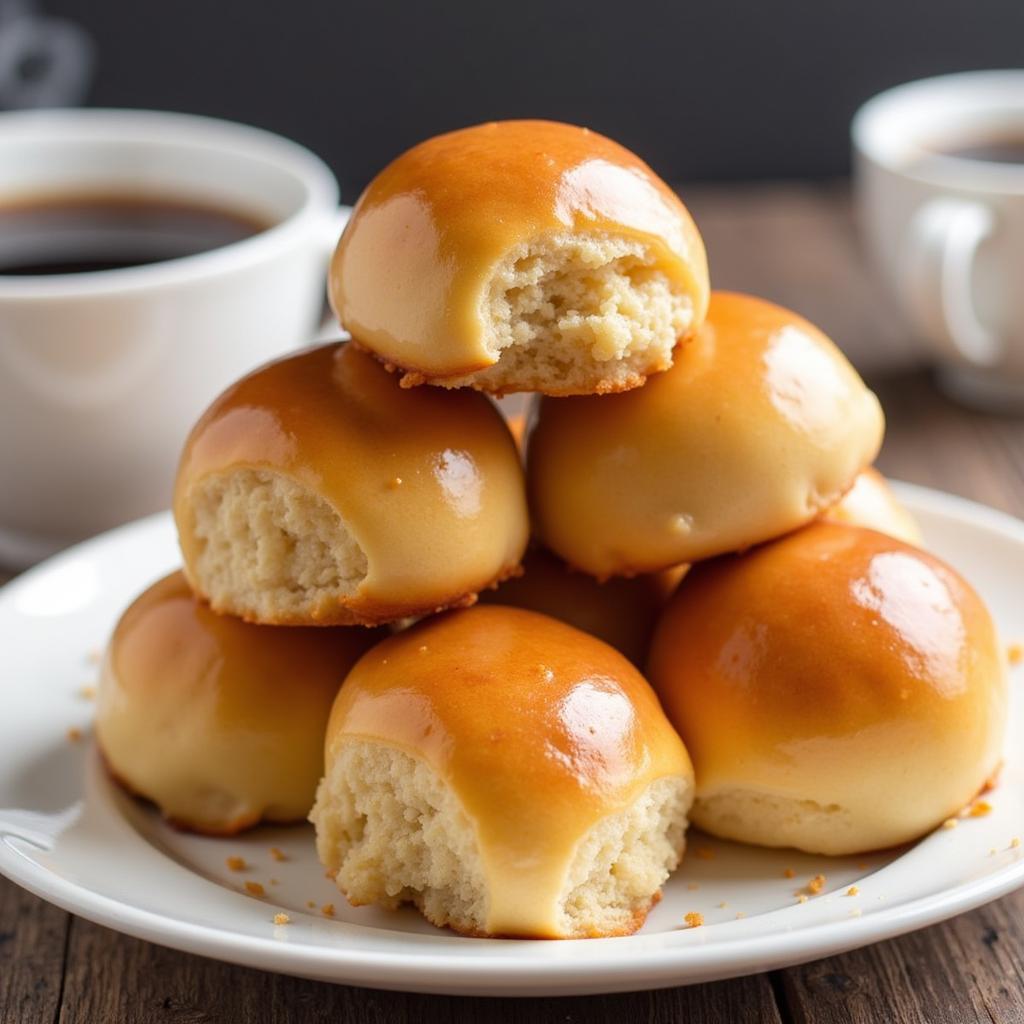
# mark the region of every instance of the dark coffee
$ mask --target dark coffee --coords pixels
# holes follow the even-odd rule
[[[1018,133],[965,138],[933,147],[934,151],[941,155],[996,163],[1024,165],[1024,131]]]
[[[0,275],[28,276],[81,273],[133,267],[200,253],[251,237],[269,227],[269,223],[234,210],[148,196],[86,195],[37,196],[0,206]]]

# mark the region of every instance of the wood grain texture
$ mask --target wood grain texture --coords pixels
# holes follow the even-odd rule
[[[36,898],[5,879],[0,878],[0,1021],[27,1024],[55,1021],[61,999],[61,990],[67,933],[70,919],[66,913]]]
[[[940,926],[784,972],[784,1005],[798,1024],[878,1024],[882,1021],[896,1021],[900,1024],[960,1024],[977,1021],[1007,1024],[1024,1020],[1024,971],[1020,955],[1024,944],[1024,894],[1019,893]]]
[[[683,1021],[693,1024],[718,1024],[723,1021],[756,1024],[780,1024],[767,975],[659,992],[583,998],[533,999],[492,999],[410,995],[313,982],[223,964],[178,953],[124,936],[76,919],[70,938],[61,1022],[117,1022],[121,1024],[204,1024],[216,1022],[301,1022],[332,1024],[343,1021],[405,1024],[482,1021],[521,1024],[580,1022],[609,1024],[641,1019],[656,1024]]]
[[[0,1020],[86,1022],[100,1024],[227,1021],[324,1022],[595,1022],[613,1021],[832,1024],[959,1024],[1024,1022],[1024,892],[944,924],[892,941],[774,974],[661,992],[577,999],[491,1000],[416,996],[320,984],[207,961],[122,936],[65,915],[0,879]],[[917,352],[860,259],[846,187],[776,184],[745,187],[699,187],[683,191],[705,235],[716,286],[752,291],[794,307],[817,322],[850,352],[882,399],[889,426],[879,465],[892,476],[952,491],[1019,515],[1024,514],[1024,419],[986,416],[957,407],[936,390],[928,373],[916,368]]]

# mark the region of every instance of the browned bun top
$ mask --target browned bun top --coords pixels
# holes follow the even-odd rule
[[[1006,710],[1003,658],[990,614],[979,596],[954,570],[930,554],[874,530],[820,522],[743,554],[721,557],[693,567],[666,608],[652,644],[648,670],[667,711],[695,760],[698,806],[726,793],[761,794],[835,809],[835,831],[843,814],[860,839],[855,848],[870,849],[914,838],[966,803],[998,765]]]
[[[292,821],[303,818],[310,808],[322,767],[321,748],[330,707],[348,669],[381,635],[380,631],[357,628],[278,628],[248,624],[232,617],[219,615],[194,597],[180,571],[153,584],[124,612],[115,629],[106,652],[98,695],[96,729],[100,746],[114,774],[135,792],[152,799],[175,822],[201,831],[231,833],[261,820]]]
[[[527,472],[535,533],[543,543],[574,566],[600,577],[648,572],[750,546],[796,528],[838,501],[879,451],[884,425],[880,405],[842,353],[818,328],[794,312],[753,296],[715,291],[704,326],[678,350],[672,368],[650,378],[644,387],[616,395],[542,399],[528,443]]]
[[[495,268],[521,246],[556,232],[623,237],[640,241],[651,254],[650,270],[662,271],[692,301],[693,328],[703,319],[708,299],[707,264],[702,240],[682,200],[637,156],[614,141],[586,128],[542,120],[512,120],[491,122],[435,136],[406,151],[379,173],[360,197],[334,256],[329,284],[333,307],[352,336],[385,360],[428,377],[455,377],[494,365],[499,356],[488,347],[482,309]]]
[[[431,389],[405,389],[371,357],[349,344],[330,344],[300,352],[262,367],[233,385],[214,401],[191,432],[180,461],[174,497],[175,518],[189,581],[220,610],[268,623],[333,624],[385,622],[455,604],[514,570],[525,548],[529,530],[521,462],[514,441],[500,414],[485,396],[468,391],[447,394]],[[317,524],[331,522],[362,561],[347,590],[316,589],[310,582],[343,571],[331,563],[341,545],[337,535],[319,542]],[[235,543],[249,576],[219,579],[211,553]],[[273,517],[251,490],[287,485],[291,507]],[[221,512],[229,498],[243,487],[249,489],[237,512]],[[278,571],[278,596],[267,596],[271,568]],[[304,602],[294,599],[308,585],[312,595]]]

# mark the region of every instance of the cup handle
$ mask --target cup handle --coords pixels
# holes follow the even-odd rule
[[[996,217],[989,206],[975,201],[943,198],[929,201],[918,210],[911,221],[904,261],[904,283],[909,308],[920,333],[942,347],[944,356],[981,367],[991,367],[1002,361],[1004,344],[981,320],[976,309],[973,282],[973,271],[979,247],[995,232]]]
[[[322,229],[323,251],[325,267],[329,268],[330,262],[340,236],[352,212],[352,208],[341,204],[338,208],[325,216]],[[325,290],[323,313],[315,337],[316,341],[335,339],[341,334],[345,333],[339,325],[331,307]]]

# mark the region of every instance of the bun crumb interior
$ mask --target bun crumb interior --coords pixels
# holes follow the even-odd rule
[[[230,473],[210,475],[194,487],[191,509],[198,546],[195,565],[211,604],[220,611],[266,619],[304,615],[310,609],[335,606],[339,599],[352,595],[367,575],[367,556],[349,532],[341,516],[322,498],[282,474],[264,470],[240,469]]]
[[[647,374],[668,368],[677,340],[688,332],[693,319],[693,301],[654,266],[654,255],[641,242],[606,234],[582,235],[556,233],[518,246],[500,265],[489,285],[485,318],[487,350],[498,362],[476,373],[444,382],[449,387],[472,385],[490,392],[530,389],[550,394],[616,391],[640,385]]]
[[[321,781],[311,820],[316,824],[318,855],[352,905],[376,904],[391,909],[412,902],[432,924],[475,936],[486,934],[489,909],[488,886],[473,824],[453,792],[430,766],[402,751],[376,742],[349,740],[338,750],[328,775]],[[658,889],[680,861],[691,793],[683,777],[663,777],[651,783],[629,807],[596,823],[577,844],[557,906],[557,924],[563,937],[587,937],[632,933],[642,922]]]

